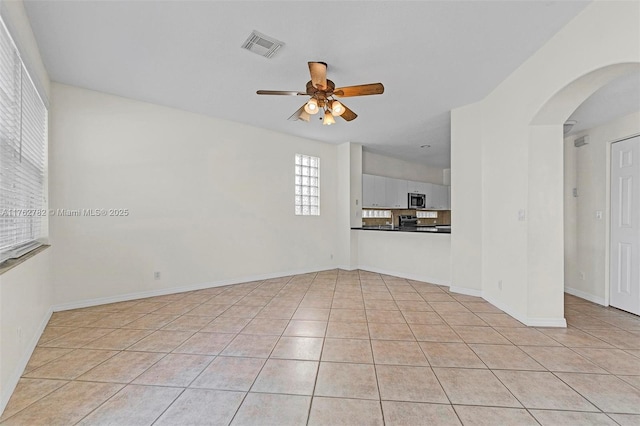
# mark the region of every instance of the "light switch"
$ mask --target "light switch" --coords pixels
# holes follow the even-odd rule
[[[518,212],[518,220],[521,221],[525,221],[526,219],[526,210],[524,209],[520,209]]]
[[[603,212],[601,211],[596,211],[595,213],[596,219],[602,219],[603,215]]]

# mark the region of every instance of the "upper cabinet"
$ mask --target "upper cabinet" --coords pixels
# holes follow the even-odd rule
[[[441,210],[445,210],[449,209],[448,194],[448,190],[447,186],[433,184],[431,190],[431,199],[427,198],[427,207],[432,209]]]
[[[386,182],[387,178],[379,176],[363,174],[362,184],[363,182],[363,207],[387,207],[386,192],[387,194]]]
[[[447,186],[422,182],[410,181],[366,174],[363,174],[362,185],[363,183],[362,202],[363,207],[376,208],[387,208],[406,209],[408,206],[408,193],[415,193],[426,194],[427,209],[449,210],[449,192]]]
[[[375,181],[375,176],[367,174],[362,174],[362,207],[374,207]]]
[[[428,183],[422,182],[410,181],[406,181],[407,183],[407,193],[413,193],[426,194],[429,190],[429,185],[433,185]]]
[[[408,200],[407,181],[399,179],[386,178],[386,206],[393,208],[407,208],[408,204]]]

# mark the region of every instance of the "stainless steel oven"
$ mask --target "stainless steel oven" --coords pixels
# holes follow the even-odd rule
[[[426,204],[426,196],[425,194],[413,193],[409,193],[408,196],[408,208],[411,209],[421,209],[425,208]]]

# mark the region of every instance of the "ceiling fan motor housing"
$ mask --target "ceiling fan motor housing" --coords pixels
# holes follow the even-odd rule
[[[311,79],[306,86],[306,93],[311,96],[318,98],[322,97],[325,98],[331,95],[335,88],[335,84],[331,80],[327,80],[327,90],[320,90],[313,86]]]

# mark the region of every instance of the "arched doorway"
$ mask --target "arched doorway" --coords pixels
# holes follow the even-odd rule
[[[529,264],[541,266],[536,277],[538,289],[547,293],[538,293],[538,297],[543,297],[549,301],[549,305],[555,305],[555,309],[564,309],[558,304],[564,301],[564,279],[562,288],[558,285],[544,285],[557,281],[561,271],[566,280],[565,267],[566,253],[564,241],[559,244],[559,238],[555,239],[553,245],[546,241],[549,230],[565,237],[565,218],[563,214],[554,214],[538,210],[531,210],[532,205],[544,210],[548,197],[557,197],[559,186],[556,181],[564,182],[564,177],[560,175],[558,167],[546,168],[542,163],[544,158],[550,159],[549,155],[552,151],[558,158],[562,158],[562,126],[578,107],[596,91],[622,76],[640,73],[640,63],[621,63],[599,68],[583,75],[561,89],[545,103],[532,120],[530,128],[529,155],[540,160],[535,166],[530,161],[529,180],[530,214],[537,214],[545,219],[546,223],[533,220],[529,227]],[[603,218],[608,230],[608,215],[602,210],[593,213]],[[607,295],[609,283],[607,275],[602,284]],[[604,164],[608,164],[608,150],[602,152]],[[599,259],[603,262],[608,261],[608,249],[603,248],[607,259]],[[548,189],[552,187],[556,189],[556,194],[550,194]],[[547,248],[541,251],[545,243]],[[552,225],[550,218],[554,219]]]
[[[563,124],[575,109],[596,90],[615,78],[640,67],[640,28],[637,21],[640,5],[636,2],[593,2],[481,101],[452,110],[451,118],[452,219],[456,232],[451,234],[452,289],[478,295],[529,326],[566,327],[564,316],[564,245]]]
[[[640,298],[632,296],[639,291],[637,274],[620,274],[610,280],[625,284],[617,279],[630,276],[631,294],[627,295],[625,285],[617,286],[609,284],[611,274],[615,274],[620,269],[610,268],[610,263],[619,268],[629,266],[623,258],[616,258],[617,249],[631,246],[617,244],[611,233],[612,227],[621,216],[612,210],[621,205],[614,200],[622,193],[615,187],[622,181],[611,174],[622,165],[625,171],[634,171],[634,164],[620,164],[620,152],[613,152],[624,144],[638,144],[638,139],[634,142],[623,142],[640,133],[640,72],[632,72],[616,79],[600,89],[584,102],[570,117],[573,123],[571,130],[566,128],[564,157],[565,173],[565,292],[578,298],[565,296],[565,304],[580,305],[580,309],[588,309],[585,300],[604,306],[610,305],[611,290],[622,297],[611,302],[612,306],[625,309],[625,304],[634,302],[637,308]],[[627,223],[619,231],[631,237]],[[637,242],[638,238],[634,237],[631,242]],[[637,189],[630,194],[637,194]],[[630,271],[638,270],[637,266]]]

